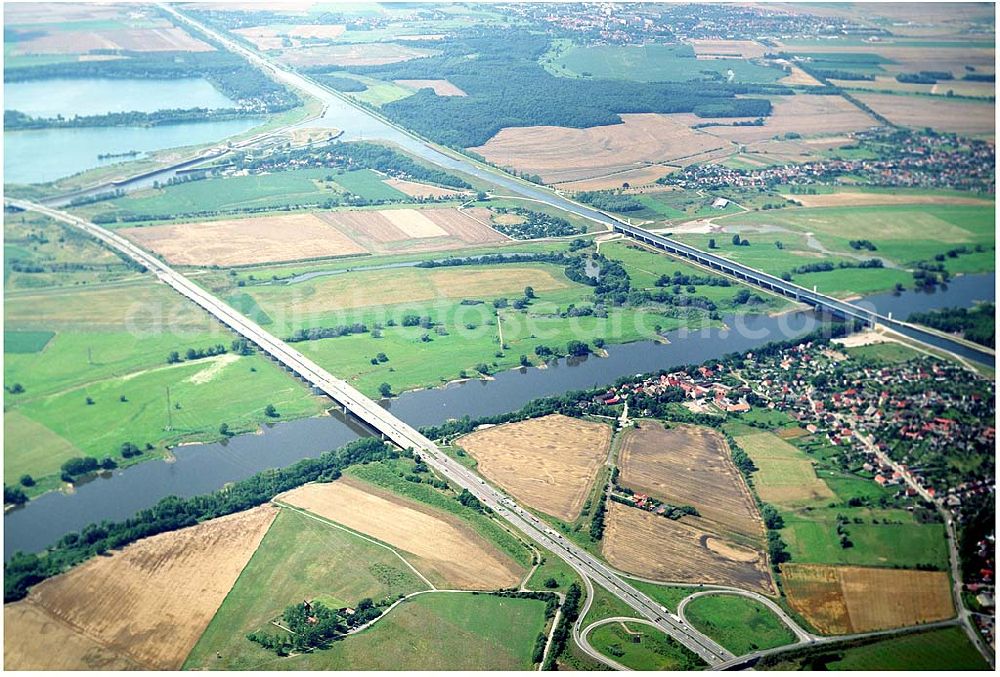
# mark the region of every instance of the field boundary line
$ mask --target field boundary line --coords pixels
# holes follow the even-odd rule
[[[388,544],[384,543],[332,521],[300,508],[288,504],[276,499],[272,499],[272,503],[282,508],[285,508],[302,515],[320,522],[326,525],[343,531],[358,537],[366,541],[384,548],[388,550],[394,554],[425,583],[430,587],[430,591],[438,591],[438,588],[407,560],[403,556],[400,552]]]

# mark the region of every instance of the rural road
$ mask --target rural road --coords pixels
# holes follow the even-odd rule
[[[119,235],[70,214],[27,201],[7,199],[8,205],[39,212],[74,226],[145,266],[166,284],[207,311],[227,327],[259,347],[261,351],[327,395],[368,426],[402,448],[418,451],[432,467],[452,482],[465,489],[534,542],[563,559],[582,575],[589,589],[591,579],[634,609],[638,615],[700,656],[713,667],[739,664],[739,659],[623,580],[613,569],[574,544],[484,480],[440,451],[431,441],[344,381],[339,379],[144,250]],[[392,126],[422,143],[453,166],[457,162],[462,170],[498,182],[564,210],[604,224],[637,239],[712,265],[735,270],[737,276],[751,283],[775,288],[865,321],[885,320],[869,311],[823,296],[747,267],[651,233],[557,195],[473,164],[470,160],[442,152],[406,130]],[[215,39],[280,80],[324,101],[334,94],[309,79],[281,67],[210,28],[162,4],[163,10]]]
[[[533,514],[515,503],[512,499],[445,454],[430,440],[346,382],[338,379],[308,358],[155,257],[118,234],[68,213],[23,200],[6,199],[7,205],[44,214],[81,230],[144,266],[161,281],[201,307],[227,327],[254,344],[264,353],[328,396],[366,425],[401,448],[418,451],[428,464],[456,485],[469,491],[483,504],[534,542],[563,559],[586,579],[590,578],[634,609],[640,617],[648,619],[666,633],[713,665],[731,660],[734,656],[717,643],[692,628],[625,581],[607,565],[583,549],[570,542]]]

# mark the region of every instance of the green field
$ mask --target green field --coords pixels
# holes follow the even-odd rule
[[[743,225],[767,225],[787,228],[795,232],[812,233],[832,252],[852,253],[848,243],[851,239],[869,239],[879,248],[875,253],[905,266],[917,260],[926,260],[957,246],[966,245],[971,248],[978,244],[988,249],[995,244],[995,207],[958,205],[894,205],[865,207],[793,208],[745,213],[725,218],[722,222],[728,228]],[[975,258],[984,266],[980,270],[992,270],[993,254]],[[948,267],[955,272],[973,272],[955,268],[966,256],[949,260]],[[769,237],[781,238],[779,233],[767,233]]]
[[[591,287],[567,280],[560,265],[528,264],[504,268],[477,266],[435,269],[432,274],[417,268],[365,271],[314,279],[290,286],[258,286],[242,288],[262,312],[275,321],[272,330],[284,337],[301,328],[362,323],[370,328],[377,322],[383,324],[382,337],[375,340],[367,333],[297,343],[297,349],[372,396],[383,382],[389,383],[394,392],[437,385],[462,375],[476,376],[476,365],[485,364],[493,371],[516,367],[523,353],[536,365],[535,347],[542,344],[563,350],[570,339],[589,341],[603,337],[609,344],[654,338],[657,324],[665,331],[685,325],[684,318],[664,316],[658,308],[608,307],[608,316],[559,317],[571,305],[590,306]],[[519,298],[525,286],[533,285],[537,298],[524,311],[509,307],[500,311],[505,349],[500,350],[496,313],[491,301],[498,297]],[[401,326],[402,317],[409,313],[430,316],[441,330]],[[510,277],[498,276],[488,292],[475,283],[481,272],[494,274],[509,271]],[[363,299],[373,305],[337,309],[344,299]],[[381,351],[390,361],[374,365],[370,361]],[[484,302],[478,305],[462,305],[462,298]],[[735,288],[726,288],[730,297],[737,292]],[[406,295],[422,300],[406,301]],[[387,326],[391,318],[397,326]],[[384,298],[387,305],[376,305]]]
[[[413,89],[407,88],[394,83],[367,77],[345,73],[344,76],[359,80],[367,86],[366,90],[359,92],[349,92],[344,94],[350,97],[371,105],[378,106],[409,97],[414,93]]]
[[[718,642],[735,655],[741,655],[755,651],[789,644],[795,641],[795,635],[772,611],[758,601],[745,597],[733,595],[709,595],[692,600],[685,608],[685,617],[696,629]]]
[[[50,341],[54,337],[55,333],[50,331],[10,331],[4,330],[4,353],[36,353],[41,352]]]
[[[275,629],[268,624],[289,605],[305,599],[323,599],[350,605],[367,596],[378,602],[427,588],[392,551],[299,512],[285,508],[281,512],[185,663],[185,669],[354,669],[530,669],[532,644],[545,625],[544,603],[535,600],[511,599],[468,593],[429,593],[403,603],[366,631],[334,642],[330,648],[283,659],[244,638],[248,632]]]
[[[188,215],[238,213],[245,210],[283,210],[300,206],[321,205],[348,192],[366,199],[405,202],[410,201],[410,197],[381,182],[383,177],[367,169],[347,171],[321,168],[303,168],[267,174],[211,178],[141,191],[127,196],[78,208],[78,213],[91,218],[97,215],[138,215],[149,221],[178,219]]]
[[[875,641],[849,643],[830,647],[797,651],[766,658],[755,666],[757,670],[841,670],[862,671],[914,670],[929,671],[988,670],[989,666],[959,626],[924,632],[916,632]]]
[[[785,508],[825,505],[833,495],[826,483],[817,476],[813,463],[805,453],[771,433],[738,434],[735,439],[740,448],[751,458],[758,469],[753,475],[753,482],[763,500]]]
[[[505,598],[467,593],[428,593],[417,597],[395,609],[384,619],[368,630],[333,644],[331,648],[269,663],[266,669],[313,670],[500,670],[519,671],[532,669],[532,649],[545,624],[545,604],[538,600]]]
[[[484,538],[523,567],[526,574],[531,564],[531,553],[519,538],[515,536],[495,518],[491,518],[471,508],[464,506],[456,500],[454,492],[436,489],[427,484],[407,481],[404,477],[413,473],[414,461],[406,458],[401,458],[396,460],[352,466],[346,472],[354,477],[402,496],[456,516],[466,521]]]
[[[642,46],[615,46],[611,45],[557,47],[558,52],[551,52],[543,58],[543,63],[554,74],[572,77],[589,77],[633,80],[641,82],[684,81],[711,79],[725,80],[730,69],[734,72],[734,82],[768,83],[776,81],[785,75],[780,70],[737,59],[713,59],[699,60],[695,58],[694,51],[689,45],[650,44]]]
[[[658,288],[654,284],[660,276],[665,274],[669,277],[678,271],[685,275],[705,277],[721,277],[716,273],[662,253],[654,252],[622,242],[610,242],[601,245],[601,253],[611,259],[621,261],[629,271],[633,288],[642,288],[654,291]],[[730,286],[695,285],[694,295],[706,297],[723,309],[741,307],[734,303],[733,298],[739,291],[748,288],[733,279]],[[769,310],[783,309],[792,305],[789,300],[759,291],[754,291],[766,301],[765,307]],[[672,285],[663,289],[672,290]]]
[[[362,169],[335,175],[335,183],[348,192],[372,200],[403,201],[410,201],[409,196],[383,183],[383,176],[369,169]]]
[[[616,623],[604,624],[593,630],[588,637],[589,641],[594,648],[619,663],[634,670],[691,670],[701,668],[704,664],[698,656],[675,641],[659,630],[642,623]]]
[[[948,570],[948,557],[944,526],[940,524],[919,524],[907,510],[839,507],[833,508],[819,508],[806,512],[781,512],[786,526],[781,531],[781,536],[787,545],[793,563],[814,563],[868,566],[896,566],[904,568],[915,568],[919,565],[932,565],[941,570]],[[844,515],[850,521],[845,527],[853,547],[842,548],[836,530],[838,515]]]
[[[595,622],[603,619],[617,617],[634,617],[636,612],[624,602],[600,586],[595,584],[593,588],[594,594],[591,605],[580,627],[586,627]]]
[[[853,347],[845,349],[855,359],[868,360],[879,363],[892,363],[905,362],[922,354],[905,345],[894,342],[887,342]]]
[[[31,474],[38,484],[29,490],[33,495],[58,487],[59,465],[75,456],[113,457],[121,464],[120,447],[124,442],[153,447],[126,463],[163,457],[165,445],[219,439],[219,424],[227,422],[232,432],[253,431],[262,423],[275,420],[264,415],[264,407],[273,403],[283,420],[322,413],[322,402],[293,378],[262,357],[233,355],[167,364],[168,353],[223,345],[228,348],[233,338],[194,305],[152,280],[135,278],[106,283],[95,282],[77,286],[57,285],[40,289],[5,290],[5,334],[16,339],[7,346],[38,347],[43,337],[50,336],[41,352],[6,352],[4,363],[4,383],[9,387],[20,383],[23,393],[7,395],[4,422],[7,441],[4,468],[5,482],[14,482],[23,474]],[[81,252],[89,248],[99,254],[103,251],[88,242]]]
[[[275,655],[244,638],[247,633],[263,629],[288,606],[303,599],[325,596],[352,605],[367,596],[377,601],[427,588],[423,584],[392,551],[291,509],[282,509],[220,608],[186,661],[185,668],[251,669],[274,659]],[[222,653],[223,660],[216,660],[216,652]]]
[[[839,449],[810,436],[796,439],[794,446],[770,433],[754,432],[741,424],[727,424],[727,428],[759,469],[752,474],[755,490],[764,501],[778,508],[785,525],[780,532],[793,562],[916,568],[920,565],[930,565],[940,570],[947,570],[948,558],[943,525],[933,521],[923,522],[921,515],[896,506],[895,489],[882,487],[870,480],[842,470],[837,461],[840,455]],[[851,547],[843,547],[836,529],[842,518]]]

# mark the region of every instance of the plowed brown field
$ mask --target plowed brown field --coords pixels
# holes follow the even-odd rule
[[[724,438],[712,429],[687,425],[666,429],[657,421],[640,421],[640,428],[627,431],[620,452],[620,484],[676,506],[691,505],[697,508],[703,520],[714,523],[716,531],[760,542],[764,535],[764,527],[753,500],[742,478],[732,462],[729,449]]]
[[[365,253],[364,248],[314,214],[303,213],[286,215],[120,229],[120,234],[161,255],[170,263],[184,265],[239,265]]]
[[[728,141],[690,128],[687,120],[675,115],[635,114],[621,116],[623,123],[582,129],[548,126],[504,128],[484,145],[471,149],[496,164],[540,175],[546,183],[561,183],[586,179],[632,169],[654,163],[689,164],[685,159],[716,149],[735,150]]]

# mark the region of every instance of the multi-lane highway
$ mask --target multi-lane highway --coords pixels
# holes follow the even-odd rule
[[[22,200],[8,199],[7,204],[21,209],[37,211],[82,230],[144,266],[163,282],[204,309],[224,325],[253,343],[263,352],[327,395],[350,413],[399,447],[417,452],[442,475],[474,495],[485,505],[533,541],[560,557],[582,575],[591,579],[623,601],[641,617],[647,619],[711,665],[731,660],[734,656],[718,644],[695,630],[625,581],[605,564],[574,544],[501,492],[439,450],[432,441],[345,382],[337,378],[290,346],[183,276],[152,255],[115,233],[90,222],[58,210]]]

